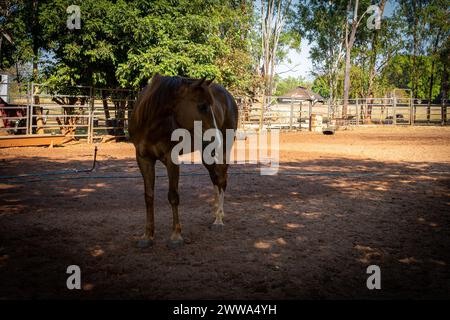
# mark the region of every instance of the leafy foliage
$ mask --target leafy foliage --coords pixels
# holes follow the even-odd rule
[[[350,76],[351,80],[350,97],[385,96],[395,88],[408,88],[413,90],[415,97],[432,100],[443,95],[443,87],[448,86],[448,72],[444,66],[449,64],[448,47],[449,40],[448,1],[442,0],[430,1],[400,0],[398,1],[388,1],[392,12],[382,18],[381,29],[377,30],[361,27],[357,30],[355,46],[352,50]],[[348,1],[304,0],[298,2],[298,13],[297,30],[307,38],[312,45],[310,55],[313,62],[315,79],[313,89],[327,97],[335,98],[343,96],[343,49],[344,29]],[[369,3],[360,0],[360,16]],[[380,5],[382,1],[371,2]]]
[[[289,76],[291,77],[283,78],[278,77],[275,79],[276,83],[276,88],[275,95],[278,96],[282,96],[299,86],[302,86],[310,89],[313,85],[304,79],[306,78],[300,77],[295,77]]]
[[[138,88],[143,85],[157,72],[166,75],[177,75],[191,77],[215,77],[220,82],[236,91],[246,92],[253,85],[253,58],[250,53],[251,45],[248,35],[252,31],[253,8],[251,2],[234,0],[183,0],[179,1],[149,0],[126,1],[96,0],[75,1],[71,0],[35,1],[18,2],[14,10],[14,16],[8,23],[8,27],[16,30],[15,37],[14,55],[8,52],[11,61],[17,60],[19,55],[24,62],[48,57],[41,65],[40,76],[53,86],[89,85],[114,87],[118,86]],[[81,16],[81,29],[69,30],[66,25],[68,15],[66,11],[67,7],[74,4],[80,6]],[[29,10],[33,3],[39,7],[35,10]]]
[[[56,88],[83,85],[102,87],[142,87],[156,73],[194,77],[213,77],[238,95],[253,95],[261,93],[274,66],[288,59],[289,50],[298,50],[301,41],[308,40],[311,45],[311,57],[315,79],[310,86],[324,97],[338,98],[343,96],[343,81],[345,24],[348,18],[348,0],[257,1],[243,0],[4,0],[0,9],[0,70],[14,70],[24,76],[23,68],[29,69],[30,80],[43,81]],[[371,30],[365,27],[366,15],[357,31],[354,47],[351,52],[350,98],[386,95],[394,88],[409,88],[421,99],[449,98],[449,21],[448,0],[398,0],[389,2],[391,14],[383,16],[381,30]],[[270,3],[290,7],[285,12],[285,20],[276,45],[266,36],[268,47],[276,50],[264,55],[263,41],[264,37],[262,6]],[[66,25],[68,5],[79,5],[81,10],[81,29],[69,30]],[[285,79],[275,76],[276,95],[303,84],[303,79],[289,78]],[[375,1],[361,0],[359,16],[363,14],[368,5],[386,3],[382,0]],[[273,32],[274,21],[266,31]]]

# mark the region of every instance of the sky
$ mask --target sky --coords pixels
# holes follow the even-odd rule
[[[309,52],[313,44],[309,44],[306,39],[301,42],[300,53],[295,50],[291,50],[288,55],[288,58],[292,63],[284,62],[276,67],[276,71],[282,78],[286,78],[290,76],[295,77],[302,77],[309,81],[315,80],[311,73],[312,69],[312,63]],[[393,13],[395,0],[389,0],[386,5],[383,17],[385,16],[390,17]]]
[[[290,76],[296,77],[303,76],[306,80],[310,81],[314,80],[311,74],[312,66],[312,62],[309,53],[311,45],[306,41],[302,41],[301,44],[300,54],[295,50],[291,50],[288,55],[288,59],[290,59],[291,63],[284,62],[283,64],[277,66],[276,71],[282,78],[286,78]]]

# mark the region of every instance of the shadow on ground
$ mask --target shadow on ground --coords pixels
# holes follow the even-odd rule
[[[144,250],[133,247],[133,239],[142,233],[144,224],[144,209],[143,186],[134,159],[111,159],[100,162],[96,172],[88,174],[36,177],[0,180],[0,299],[23,298],[68,298],[197,299],[252,299],[419,298],[448,298],[450,289],[449,176],[449,165],[444,163],[393,163],[338,158],[280,163],[280,176],[259,176],[254,166],[232,166],[225,203],[226,229],[221,232],[211,231],[213,190],[207,175],[183,176],[180,181],[181,215],[184,236],[190,242],[178,250],[167,249],[166,242],[170,235],[171,217],[170,208],[166,200],[167,179],[163,177],[156,179],[156,242],[153,247]],[[90,161],[56,161],[41,157],[3,161],[0,175],[90,167]],[[307,170],[330,172],[378,172],[378,176],[289,176],[282,173]],[[66,289],[66,267],[73,264],[79,265],[82,271],[83,290]],[[372,264],[380,265],[382,275],[382,289],[370,291],[366,286],[366,267]],[[181,172],[207,172],[200,166],[190,166]],[[157,172],[164,175],[164,167],[158,166]],[[245,171],[257,174],[236,174]],[[111,178],[118,175],[130,178]]]

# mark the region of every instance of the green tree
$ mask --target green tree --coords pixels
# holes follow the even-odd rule
[[[346,1],[305,0],[298,3],[298,12],[296,24],[297,31],[307,38],[310,44],[312,44],[310,55],[313,65],[313,74],[317,80],[314,84],[314,89],[325,96],[329,97],[334,103],[338,96],[338,77],[343,65],[343,59],[345,55],[344,40],[346,15]]]
[[[448,7],[448,1],[440,0],[436,0],[426,7],[425,12],[428,21],[427,28],[427,32],[430,36],[428,51],[428,54],[432,60],[431,69],[429,73],[429,81],[428,96],[427,119],[430,120],[431,114],[431,105],[432,101],[436,95],[436,88],[435,84],[437,76],[439,73],[439,67],[443,68],[442,76],[440,80],[441,82],[445,82],[445,73],[447,73],[447,80],[448,78],[448,70],[446,67],[450,58],[447,54],[447,58],[441,59],[444,57],[441,53],[445,51],[445,47],[448,45],[450,34],[449,14]],[[444,98],[441,91],[438,95]],[[445,86],[441,84],[441,88]]]
[[[254,9],[252,1],[244,0],[196,0],[192,1],[140,0],[131,1],[121,0],[57,0],[51,1],[32,0],[23,2],[18,1],[6,26],[4,19],[0,19],[1,30],[13,29],[14,49],[10,44],[2,52],[13,49],[15,56],[8,51],[8,55],[3,54],[10,66],[13,61],[33,62],[33,79],[43,78],[52,87],[58,88],[80,85],[111,87],[117,86],[138,88],[144,85],[157,72],[166,75],[176,75],[192,77],[213,77],[235,92],[244,93],[251,91],[255,81],[254,69],[255,61],[252,55],[251,35],[254,29]],[[69,5],[79,5],[81,13],[81,29],[69,30],[66,25],[68,15],[66,11]]]
[[[385,87],[391,90],[395,88],[412,88],[415,84],[416,88],[415,97],[421,99],[425,100],[429,98],[429,75],[434,67],[434,73],[439,73],[442,69],[444,65],[435,62],[435,66],[433,67],[434,58],[425,55],[417,56],[415,60],[417,64],[416,69],[413,68],[414,59],[412,59],[410,55],[398,55],[392,59],[384,69],[380,79],[384,84]],[[439,77],[433,84],[432,93],[432,100],[439,96],[441,86]],[[414,84],[412,73],[416,73],[420,76],[414,79]]]
[[[251,21],[253,13],[251,4],[245,1],[194,1],[182,0],[175,4],[169,4],[165,1],[140,6],[140,13],[134,22],[133,36],[135,40],[128,52],[127,59],[118,65],[116,75],[122,85],[136,87],[145,83],[156,72],[166,75],[177,75],[193,77],[215,77],[220,82],[238,91],[238,88],[249,87],[252,81],[252,61],[247,36],[251,28]]]
[[[298,77],[294,77],[290,76],[285,78],[282,78],[278,76],[275,77],[276,88],[275,95],[278,96],[282,96],[299,86],[301,86],[306,87],[310,89],[312,87],[312,83],[309,83],[305,78],[300,76]]]
[[[12,56],[13,42],[11,34],[11,25],[10,20],[15,8],[16,2],[7,0],[9,1],[4,1],[0,7],[0,70],[7,68],[12,65]],[[5,45],[2,44],[5,43]]]
[[[419,84],[418,82],[420,65],[418,60],[421,60],[417,58],[425,52],[425,44],[427,35],[425,31],[427,23],[426,11],[425,9],[430,2],[429,0],[399,0],[400,7],[399,9],[404,20],[405,26],[404,30],[407,38],[407,49],[410,53],[412,71],[410,75],[411,79],[411,88],[414,96],[419,96],[418,89],[419,91]]]

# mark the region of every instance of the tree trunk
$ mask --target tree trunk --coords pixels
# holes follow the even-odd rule
[[[352,25],[352,29],[349,37],[348,33],[348,18],[346,21],[346,37],[345,41],[346,45],[346,62],[345,66],[344,89],[344,99],[342,111],[342,117],[346,119],[348,108],[348,103],[350,87],[351,83],[350,82],[351,60],[351,51],[353,47],[356,35],[356,32],[359,24],[358,19],[359,0],[356,0],[355,4]],[[351,2],[349,2],[348,7],[350,10],[351,6]]]
[[[273,91],[273,84],[274,78],[276,57],[280,34],[282,33],[286,13],[290,5],[291,0],[287,0],[284,9],[282,5],[283,0],[267,0],[267,7],[265,0],[261,0],[261,31],[262,35],[261,39],[262,59],[262,65],[263,69],[262,72],[264,87],[264,93],[262,99],[262,106],[260,116],[260,120],[259,129],[261,130],[263,126],[263,118],[265,103],[266,101],[270,102],[270,98]]]
[[[411,81],[412,87],[413,98],[417,98],[418,94],[418,75],[417,58],[419,54],[420,39],[419,38],[419,30],[420,17],[419,12],[422,8],[421,1],[412,1],[411,4],[414,15],[413,36],[413,46],[412,69],[412,77]]]
[[[350,53],[351,49],[347,49],[346,58],[345,68],[344,87],[343,100],[344,98],[342,112],[342,116],[344,119],[347,115],[348,108],[348,104],[350,85],[350,80],[351,60]]]
[[[439,28],[436,38],[436,40],[433,47],[432,60],[432,64],[430,77],[429,90],[428,98],[427,113],[427,120],[429,123],[431,116],[431,106],[433,89],[434,81],[434,77],[435,63],[437,47],[438,47],[440,38],[441,31]]]
[[[15,63],[16,78],[16,82],[18,83],[22,83],[22,80],[19,69],[19,64],[17,60]]]
[[[110,115],[108,103],[108,98],[107,94],[103,89],[102,92],[102,101],[105,115],[105,119],[108,121],[110,119]]]
[[[33,0],[33,21],[31,22],[33,26],[32,40],[33,52],[33,81],[37,84],[39,77],[38,63],[39,55],[39,46],[38,31],[39,27],[38,14],[38,0]],[[43,109],[40,107],[36,107],[32,109],[36,112],[37,117],[36,118],[36,122],[37,126],[36,131],[37,134],[44,134],[44,121],[42,116],[43,114]],[[40,105],[40,101],[39,96],[41,90],[39,86],[35,86],[35,92],[32,94],[36,95],[34,98],[34,105]]]
[[[0,30],[0,70],[4,69],[3,68],[3,62],[2,64],[3,59],[2,46],[3,39],[3,35]]]
[[[370,100],[366,100],[366,104],[368,101],[371,105],[373,102],[372,98],[374,97],[374,86],[375,78],[377,74],[377,69],[376,64],[378,55],[379,43],[379,35],[380,31],[377,29],[372,30],[373,34],[372,39],[372,55],[370,59],[369,70],[370,70],[368,84],[367,97]],[[371,123],[372,106],[366,105],[366,116],[368,123]],[[381,0],[379,5],[380,11],[380,15],[383,16],[386,0]]]
[[[444,68],[442,78],[441,88],[442,116],[442,123],[443,125],[447,124],[447,107],[448,99],[447,101],[449,89],[449,75],[448,70],[445,66]]]
[[[376,75],[377,71],[376,64],[378,55],[379,45],[379,35],[380,31],[377,29],[372,30],[373,34],[372,35],[372,55],[370,59],[369,68],[370,71],[368,84],[367,97],[372,98],[373,98],[374,94],[374,88],[373,88]],[[386,0],[381,0],[379,5],[380,11],[380,15],[382,16],[383,15],[386,2]]]
[[[35,85],[33,94],[34,96],[34,108],[31,110],[34,110],[36,115],[37,115],[36,120],[37,127],[36,128],[36,133],[39,134],[43,134],[45,133],[44,128],[43,109],[37,105],[40,105],[40,100],[39,95],[41,92],[39,85]],[[33,78],[36,84],[38,77],[38,72],[37,53],[33,60]]]
[[[431,106],[432,94],[434,82],[434,76],[435,62],[433,58],[430,77],[429,92],[428,96],[427,113],[427,121],[428,123],[431,119]]]
[[[446,48],[442,53],[441,51],[441,61],[443,61],[443,68],[441,78],[441,92],[442,114],[442,123],[443,125],[447,124],[447,109],[448,97],[450,88],[449,77],[450,79],[449,71],[448,71],[450,67],[450,48],[448,47],[448,43],[447,41]]]
[[[450,88],[449,77],[450,79],[449,72],[449,67],[450,55],[449,57],[447,52],[443,54],[447,55],[444,65],[441,78],[441,100],[446,101],[447,103]]]
[[[413,97],[417,97],[417,79],[416,74],[417,66],[416,68],[417,62],[417,61],[416,40],[416,36],[414,36],[414,45],[412,61],[412,81],[411,86],[412,84],[412,89]]]
[[[350,36],[350,40],[348,41],[346,40],[345,70],[344,77],[344,86],[343,99],[342,118],[346,118],[347,117],[348,107],[349,93],[351,84],[350,76],[351,72],[351,52],[353,45],[355,37],[356,29],[355,29]],[[354,20],[354,24],[356,23]]]

